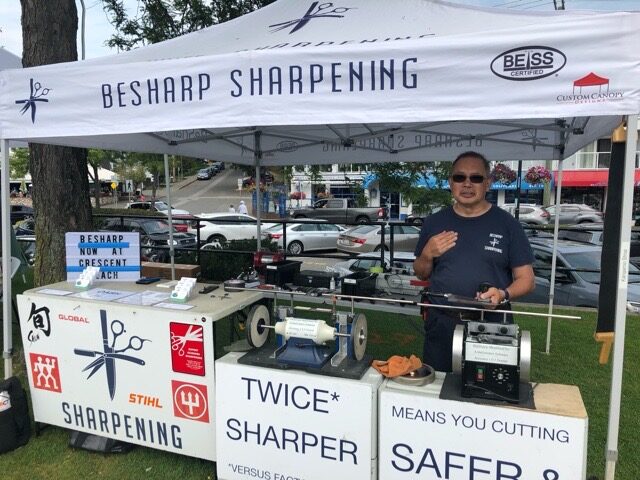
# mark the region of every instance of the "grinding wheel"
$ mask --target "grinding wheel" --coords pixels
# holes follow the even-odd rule
[[[530,381],[531,357],[531,337],[529,331],[523,331],[521,335],[520,344],[520,381],[526,383]]]
[[[351,332],[349,340],[351,343],[355,359],[359,361],[363,359],[365,354],[368,334],[366,316],[361,313],[357,313],[353,321],[351,327]]]
[[[464,325],[457,325],[454,331],[452,346],[452,371],[454,374],[461,375],[462,374],[463,360],[464,335],[465,329]]]
[[[264,325],[270,325],[270,313],[268,308],[262,304],[254,304],[251,308],[247,316],[246,323],[246,328],[247,340],[252,347],[259,348],[265,344],[268,338],[269,330],[268,328],[264,328]]]

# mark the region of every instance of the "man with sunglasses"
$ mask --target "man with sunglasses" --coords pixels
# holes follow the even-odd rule
[[[453,164],[449,184],[455,202],[453,206],[442,210],[425,219],[415,253],[414,269],[418,278],[430,281],[428,300],[431,304],[452,305],[439,294],[454,294],[460,296],[476,298],[491,303],[492,307],[508,308],[508,302],[533,290],[535,283],[532,266],[533,254],[526,236],[519,222],[507,212],[488,202],[485,197],[491,184],[489,163],[484,156],[476,152],[465,152],[457,157]],[[448,309],[425,308],[425,337],[423,357],[425,362],[439,371],[451,371],[453,333],[456,325],[465,320],[479,319],[478,312],[467,312]],[[502,321],[504,316],[485,312],[484,321]],[[481,284],[490,287],[482,290]]]

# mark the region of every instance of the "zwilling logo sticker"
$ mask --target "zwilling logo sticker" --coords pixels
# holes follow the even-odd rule
[[[28,98],[17,100],[14,102],[17,104],[22,104],[23,106],[19,112],[23,115],[30,111],[30,115],[33,123],[35,122],[37,107],[38,103],[47,103],[50,101],[45,98],[49,93],[52,90],[48,88],[43,88],[40,82],[34,82],[34,78],[30,78],[30,93]]]
[[[35,388],[59,393],[62,391],[61,387],[58,358],[54,356],[50,356],[36,353],[30,353],[30,360],[33,383]]]
[[[302,17],[271,25],[269,25],[272,33],[287,29],[291,27],[289,34],[292,34],[300,30],[313,20],[331,18],[343,18],[345,13],[351,10],[355,9],[355,7],[335,7],[333,2],[329,2],[321,3],[317,2],[313,2]]]

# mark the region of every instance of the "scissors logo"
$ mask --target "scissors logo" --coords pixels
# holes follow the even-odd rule
[[[185,345],[189,342],[194,342],[203,343],[203,332],[202,327],[198,327],[190,325],[187,331],[184,335],[180,335],[176,333],[171,333],[171,346],[172,350],[177,351],[178,355],[182,358],[185,354]]]
[[[91,378],[104,364],[105,368],[110,399],[114,400],[116,385],[116,370],[115,360],[122,360],[139,365],[145,365],[145,361],[139,358],[124,353],[130,350],[137,351],[141,350],[145,342],[150,342],[150,340],[135,336],[130,337],[127,346],[123,348],[116,348],[117,339],[126,332],[123,322],[119,320],[112,320],[108,329],[107,322],[106,310],[100,310],[101,324],[103,347],[102,351],[78,349],[74,349],[75,355],[97,358],[86,366],[82,371],[90,371],[87,379]],[[109,343],[109,330],[111,331],[112,341]]]
[[[332,2],[321,3],[317,2],[313,2],[303,17],[268,26],[272,29],[272,33],[293,27],[289,33],[292,34],[303,28],[306,25],[313,19],[326,18],[343,18],[345,13],[356,7],[335,7]]]
[[[49,99],[41,98],[48,95],[51,89],[42,87],[40,82],[34,82],[34,78],[30,78],[30,95],[28,99],[16,100],[15,104],[25,104],[19,112],[24,115],[27,111],[31,110],[31,115],[32,123],[35,123],[35,119],[37,102],[43,102],[48,103]]]

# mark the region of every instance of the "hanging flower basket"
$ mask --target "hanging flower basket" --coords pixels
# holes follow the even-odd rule
[[[529,169],[525,175],[525,179],[529,184],[534,185],[546,183],[550,182],[552,177],[550,171],[543,166],[534,166]]]
[[[497,182],[506,185],[513,183],[516,180],[517,176],[516,172],[506,165],[499,162],[494,168],[491,173],[491,175],[495,182]]]

